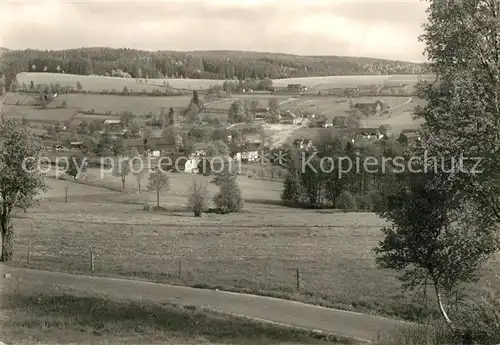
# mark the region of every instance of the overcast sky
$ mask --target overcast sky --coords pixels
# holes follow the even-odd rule
[[[426,17],[425,10],[426,4],[418,0],[383,1],[369,0],[362,1],[348,0],[215,0],[111,1],[15,1],[0,0],[0,46],[13,49],[59,49],[89,46],[126,47],[149,50],[248,50],[313,55],[367,56],[412,61],[422,61],[423,47],[417,40]]]

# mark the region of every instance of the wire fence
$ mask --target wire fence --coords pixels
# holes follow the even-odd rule
[[[308,270],[283,263],[273,263],[269,260],[250,260],[240,257],[228,257],[217,259],[205,259],[198,257],[159,257],[155,259],[148,257],[124,255],[87,250],[71,253],[49,253],[37,250],[37,245],[18,250],[14,256],[13,262],[16,266],[34,269],[49,270],[90,275],[100,275],[144,279],[167,283],[193,286],[244,290],[253,291],[273,291],[287,293],[301,292],[322,288],[312,284],[314,272]]]

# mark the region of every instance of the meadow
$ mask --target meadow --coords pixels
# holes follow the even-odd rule
[[[187,305],[183,306],[166,303],[156,303],[144,300],[119,298],[91,292],[82,292],[72,288],[46,285],[31,281],[19,281],[15,279],[4,279],[0,285],[0,291],[2,295],[2,318],[0,318],[0,338],[7,343],[38,344],[42,343],[51,344],[117,344],[195,344],[302,344],[349,343],[348,339],[330,336],[319,336],[310,332],[266,324],[221,314],[216,312]]]
[[[167,112],[170,107],[176,108],[187,108],[192,97],[186,96],[152,97],[138,96],[105,95],[83,94],[64,94],[57,97],[59,102],[66,101],[69,108],[85,111],[93,109],[100,114],[110,110],[114,114],[129,111],[135,114],[142,115],[150,113],[156,114],[160,112],[163,106]]]
[[[246,201],[245,212],[227,215],[206,214],[201,218],[195,218],[185,208],[189,185],[194,177],[207,182],[212,178],[182,174],[171,174],[171,191],[162,194],[160,203],[164,210],[149,213],[143,210],[144,202],[156,205],[155,196],[146,192],[137,193],[134,180],[129,177],[125,191],[120,191],[121,181],[107,173],[101,179],[96,171],[91,170],[86,184],[47,178],[52,188],[40,206],[18,216],[16,223],[14,266],[26,266],[28,249],[30,253],[29,267],[42,269],[89,274],[90,254],[95,255],[95,275],[126,277],[193,286],[214,288],[263,294],[345,309],[411,319],[425,315],[423,307],[413,302],[411,294],[402,294],[395,273],[376,268],[372,249],[381,238],[380,228],[387,224],[372,213],[339,213],[332,210],[318,211],[286,208],[278,205],[282,184],[278,182],[260,181],[245,177],[237,178]],[[486,272],[486,278],[493,284],[500,282],[494,272],[500,266],[497,260]],[[68,203],[64,203],[64,187],[68,185]],[[296,269],[300,271],[300,287],[297,291]],[[210,183],[209,190],[212,196],[218,189]]]
[[[45,84],[58,82],[63,85],[71,85],[75,87],[78,80],[86,90],[99,92],[104,89],[121,91],[125,86],[129,89],[141,90],[145,89],[152,92],[155,88],[163,88],[164,82],[167,82],[171,88],[185,89],[206,89],[211,86],[216,85],[222,85],[223,80],[191,79],[148,79],[147,84],[139,83],[133,78],[123,78],[99,76],[86,76],[57,73],[46,73],[42,72],[32,73],[23,72],[17,76],[20,83],[24,83],[29,85],[32,80],[36,84]],[[365,85],[380,84],[386,82],[402,82],[410,84],[416,83],[419,75],[365,75],[361,76],[337,76],[315,77],[277,79],[273,80],[273,85],[277,87],[285,87],[289,84],[297,83],[319,91],[320,90],[339,87],[353,87],[361,85]],[[422,78],[426,80],[432,79],[431,75],[423,75]]]

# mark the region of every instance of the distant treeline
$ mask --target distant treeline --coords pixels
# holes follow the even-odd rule
[[[9,50],[3,54],[3,69],[8,67],[10,73],[31,72],[50,72],[83,75],[105,75],[128,76],[135,78],[165,78],[216,79],[237,79],[242,80],[249,78],[261,79],[268,78],[274,79],[300,77],[343,75],[413,74],[426,73],[426,66],[414,63],[371,58],[326,56],[302,56],[272,53],[229,51],[205,51],[185,52],[159,51],[153,52],[130,49],[92,48],[82,48],[57,51],[42,50]]]

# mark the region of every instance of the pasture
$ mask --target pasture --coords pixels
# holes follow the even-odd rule
[[[143,210],[143,203],[157,204],[154,193],[138,192],[132,176],[127,179],[125,191],[116,192],[121,188],[120,180],[106,173],[102,179],[96,170],[90,170],[88,182],[93,188],[69,181],[48,179],[52,189],[40,205],[15,219],[15,250],[14,265],[26,266],[26,253],[30,249],[30,267],[42,269],[82,273],[88,273],[90,252],[95,254],[95,274],[143,279],[194,286],[215,287],[231,290],[265,294],[345,309],[409,318],[421,316],[422,309],[412,303],[410,295],[402,295],[395,275],[391,272],[377,269],[372,249],[381,238],[380,228],[386,223],[371,213],[343,213],[285,208],[278,204],[282,184],[277,182],[260,181],[245,177],[238,178],[246,204],[244,212],[230,215],[206,214],[197,219],[185,208],[188,189],[193,178],[209,181],[209,177],[180,174],[171,174],[171,191],[162,194],[160,204],[166,209],[149,213]],[[500,266],[495,261],[485,273],[491,283],[499,283],[494,270]],[[64,204],[64,188],[68,184],[69,202]],[[296,286],[296,268],[300,273],[300,292]],[[209,188],[211,196],[218,190],[212,183]]]

